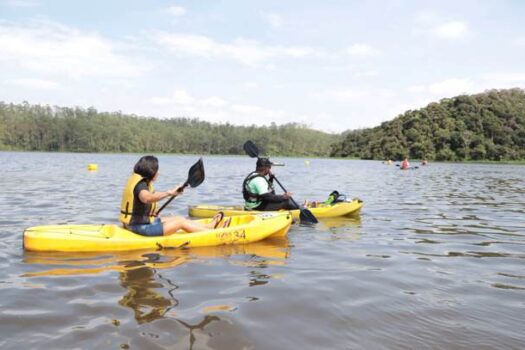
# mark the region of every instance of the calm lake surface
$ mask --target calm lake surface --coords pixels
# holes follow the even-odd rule
[[[71,154],[0,152],[3,180],[0,198],[0,349],[402,349],[523,349],[525,345],[525,166],[433,163],[412,172],[370,161],[312,159],[307,167],[304,159],[274,158],[287,164],[273,170],[298,201],[326,198],[333,189],[365,201],[365,206],[357,217],[325,220],[315,227],[292,226],[287,239],[268,240],[252,245],[161,251],[92,254],[24,253],[21,237],[25,228],[43,224],[117,223],[121,192],[132,167],[141,155]],[[247,157],[205,157],[206,182],[171,203],[163,215],[186,215],[188,204],[207,203],[240,204],[243,177],[253,169],[255,161]],[[199,157],[161,155],[158,189],[163,190],[183,182],[191,165]],[[99,171],[87,172],[87,163],[98,163]]]

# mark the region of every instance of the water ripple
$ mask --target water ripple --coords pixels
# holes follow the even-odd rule
[[[0,209],[5,214],[0,220],[0,348],[5,349],[93,348],[210,349],[264,349],[269,347],[278,349],[357,348],[386,349],[468,349],[521,348],[525,340],[522,327],[525,290],[524,260],[525,230],[525,166],[472,164],[433,164],[408,173],[373,161],[312,159],[307,167],[303,159],[283,158],[287,166],[274,169],[282,183],[293,192],[296,200],[323,200],[333,189],[365,201],[361,214],[350,218],[323,219],[316,227],[294,226],[287,239],[267,240],[253,245],[137,252],[77,254],[22,252],[21,237],[25,227],[48,224],[116,222],[121,190],[138,155],[17,153],[0,152],[5,174]],[[189,189],[166,209],[166,215],[186,215],[187,205],[200,203],[237,204],[241,201],[240,186],[245,175],[254,168],[254,160],[247,157],[205,157],[206,181],[199,188]],[[182,183],[196,156],[161,155],[161,175],[155,187],[162,189]],[[99,164],[98,172],[86,172],[88,162]]]

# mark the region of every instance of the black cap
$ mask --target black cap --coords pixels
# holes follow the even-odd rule
[[[257,160],[256,167],[270,167],[274,164],[268,159],[270,158],[260,158]]]

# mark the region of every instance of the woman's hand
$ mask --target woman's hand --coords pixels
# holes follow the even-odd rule
[[[170,196],[174,196],[174,197],[179,195],[183,193],[184,189],[183,185],[178,185],[178,186],[174,188],[167,191],[165,192]]]

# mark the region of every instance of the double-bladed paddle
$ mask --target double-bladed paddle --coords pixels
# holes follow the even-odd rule
[[[188,172],[188,177],[178,192],[182,192],[188,185],[193,188],[198,186],[204,181],[205,177],[204,167],[202,157],[196,163],[192,165]],[[163,209],[176,197],[172,196],[168,201],[163,204],[156,214],[158,216]]]
[[[319,223],[317,219],[310,210],[307,209],[298,205],[296,201],[290,196],[290,199],[294,205],[300,209],[300,222],[304,224],[314,224]],[[259,159],[259,150],[255,144],[249,140],[244,143],[243,149],[251,158],[255,158]],[[276,177],[273,175],[274,179],[284,192],[288,192],[287,191]]]

